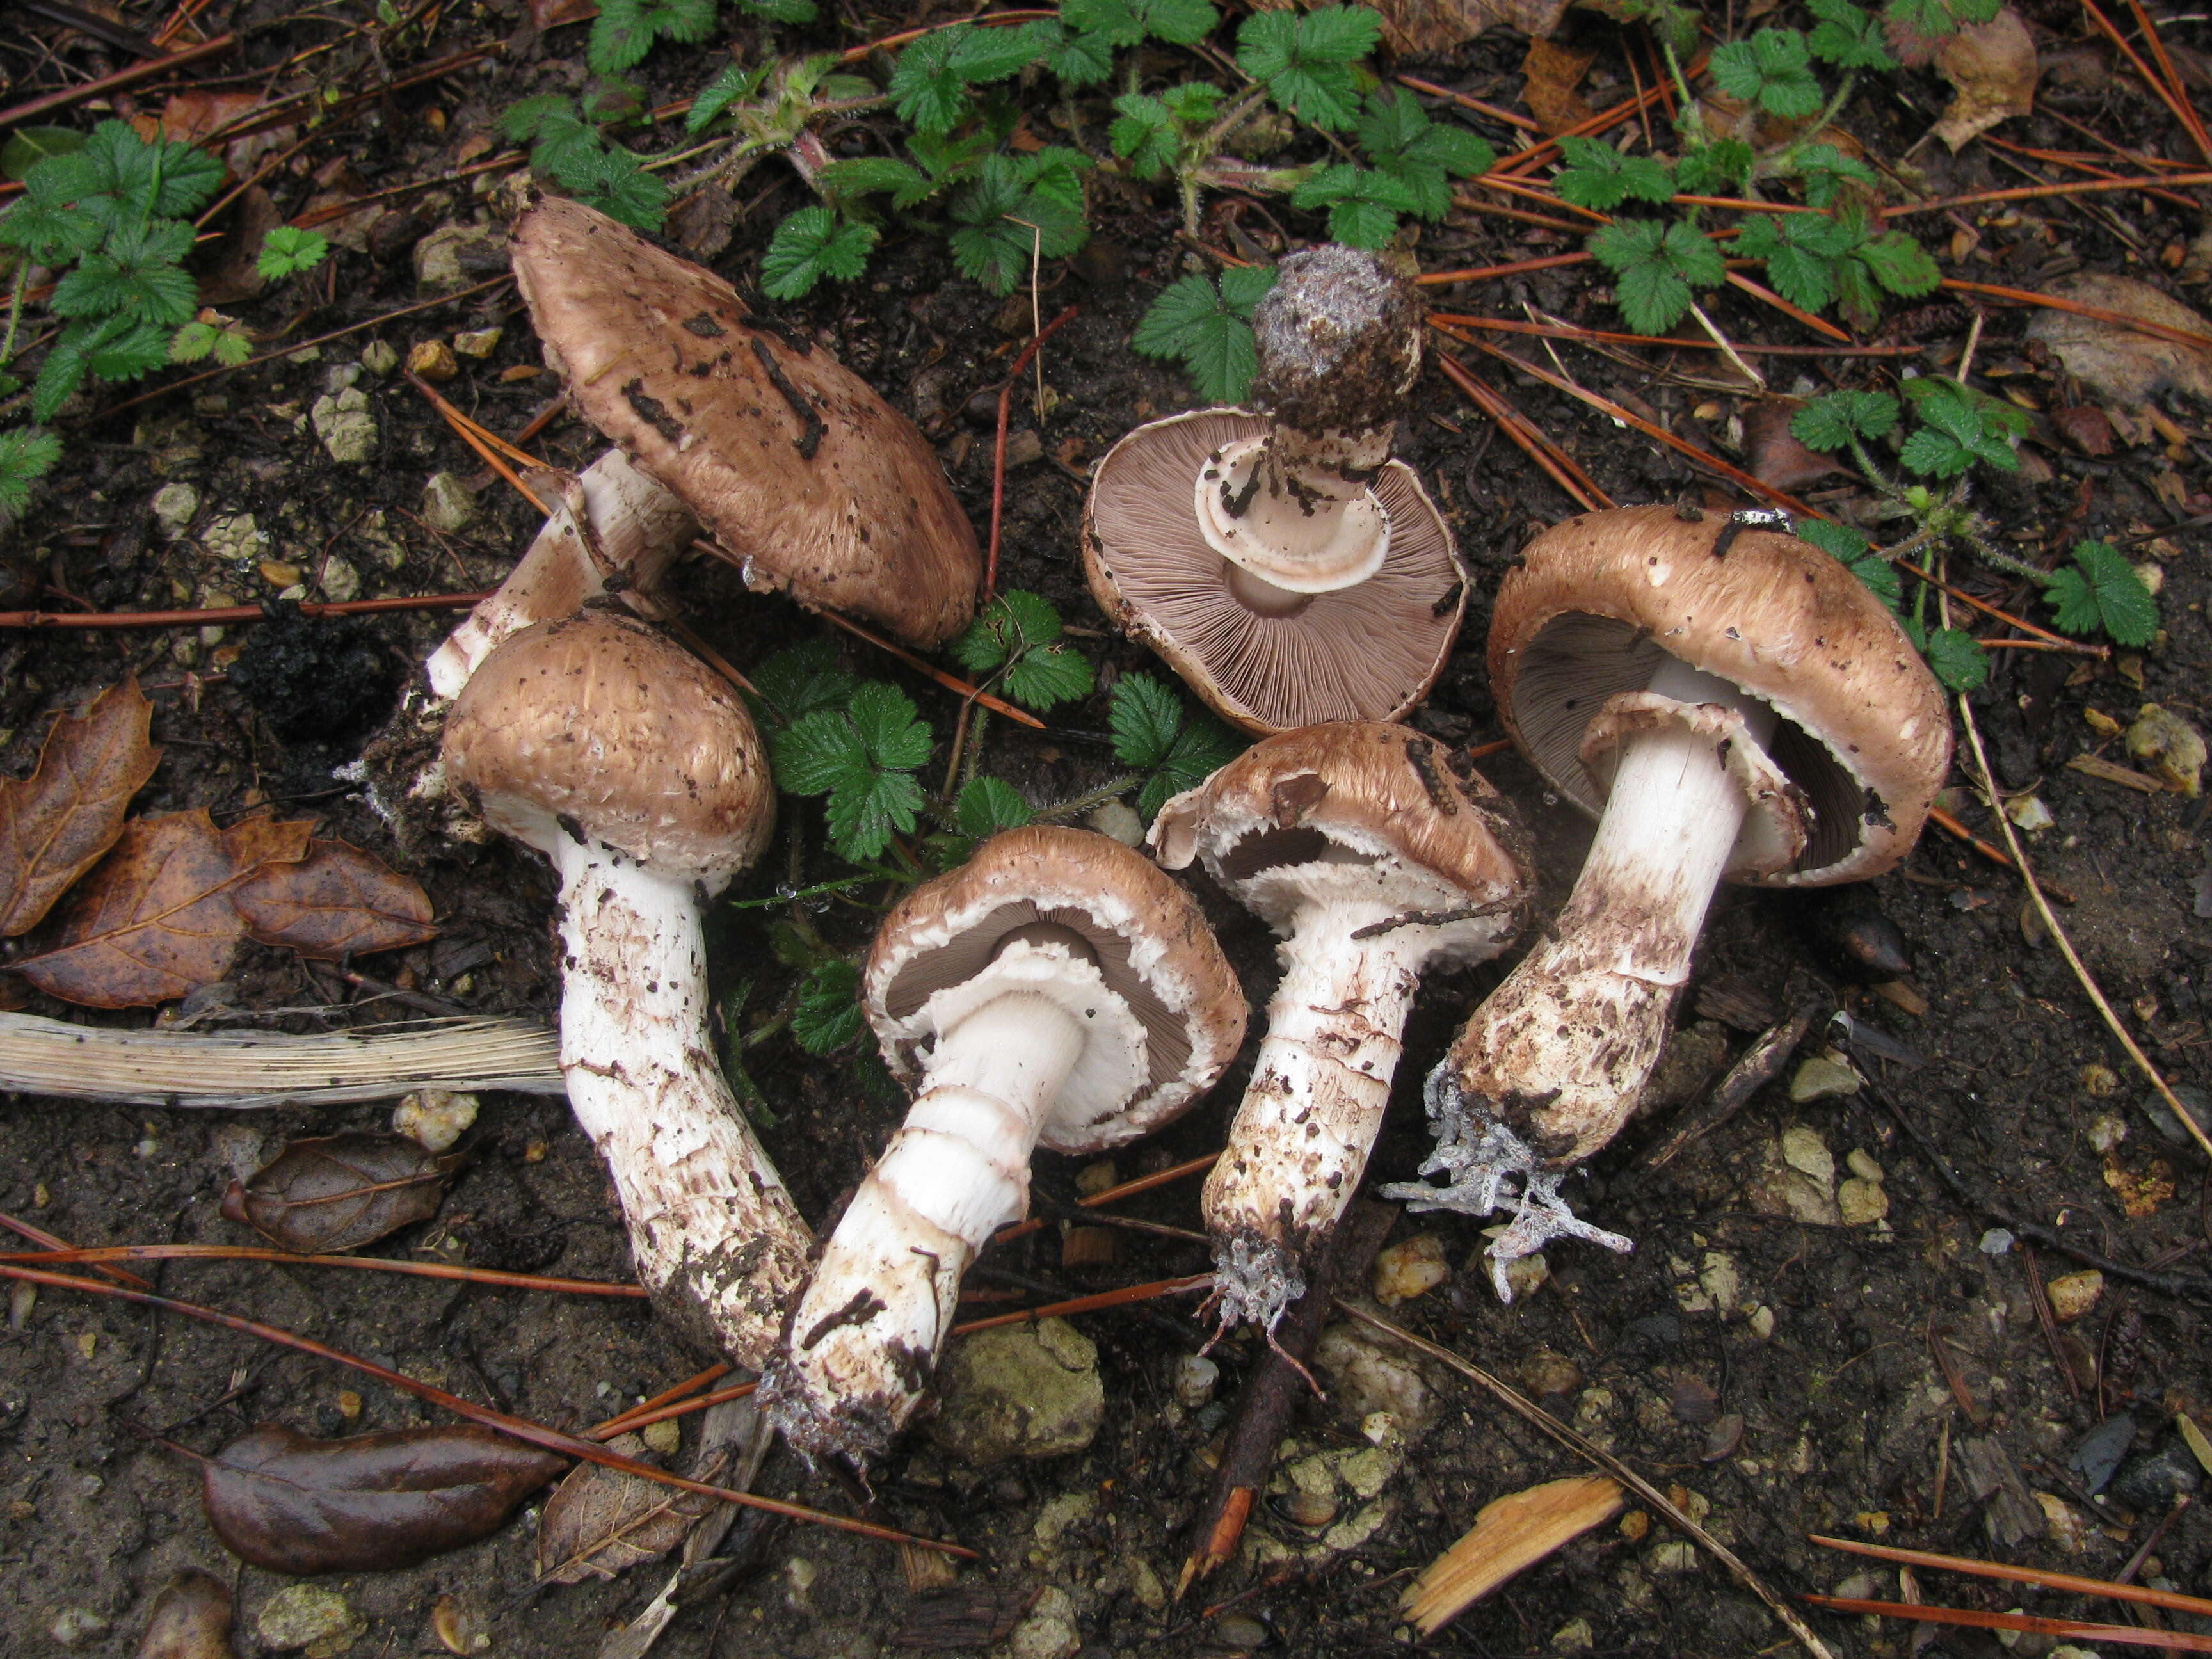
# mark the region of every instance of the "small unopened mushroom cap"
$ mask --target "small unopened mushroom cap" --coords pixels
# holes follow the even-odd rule
[[[611,848],[656,873],[717,890],[757,857],[774,828],[775,795],[765,757],[750,718],[733,690],[693,657],[641,623],[601,611],[519,631],[484,658],[454,702],[447,720],[443,753],[447,776],[494,827],[550,854],[564,841]]]
[[[1200,860],[1212,876],[1280,932],[1310,889],[1297,872],[1316,865],[1351,866],[1389,900],[1409,911],[1499,905],[1516,911],[1527,896],[1525,842],[1510,805],[1471,767],[1409,727],[1378,722],[1340,722],[1307,727],[1262,741],[1161,808],[1151,836],[1161,863],[1172,869]],[[1516,923],[1492,915],[1466,932],[1465,945],[1492,956]]]
[[[1183,889],[1142,855],[1102,834],[1055,826],[1030,826],[993,837],[963,866],[917,887],[894,907],[880,928],[863,975],[864,1008],[895,1073],[913,1078],[930,1027],[922,1012],[933,994],[959,986],[989,964],[1009,935],[1042,922],[1073,928],[1096,952],[1099,973],[1142,1026],[1146,1048],[1133,1093],[1113,1103],[1075,1103],[1065,1092],[1042,1129],[1042,1144],[1066,1153],[1095,1151],[1138,1137],[1171,1118],[1218,1078],[1242,1042],[1247,1009],[1240,987],[1195,902]]]
[[[1249,400],[1276,420],[1312,433],[1377,428],[1397,418],[1420,366],[1424,306],[1417,289],[1372,253],[1333,243],[1292,254],[1278,264],[1276,283],[1255,309],[1253,320],[1260,368]]]
[[[1910,851],[1950,764],[1951,730],[1942,690],[1895,619],[1845,565],[1786,532],[1742,526],[1715,556],[1729,520],[1717,514],[1690,521],[1667,507],[1633,507],[1577,516],[1539,536],[1499,586],[1487,657],[1493,692],[1507,729],[1553,786],[1595,814],[1606,791],[1584,759],[1586,728],[1617,693],[1644,690],[1662,652],[1736,685],[1771,706],[1780,720],[1767,752],[1811,809],[1805,846],[1784,868],[1738,878],[1764,886],[1814,886],[1863,878],[1887,870]]]
[[[1118,442],[1098,465],[1087,503],[1083,535],[1085,570],[1097,603],[1126,632],[1153,648],[1225,720],[1259,735],[1334,720],[1395,720],[1412,709],[1435,681],[1451,650],[1466,604],[1465,576],[1447,526],[1410,467],[1394,460],[1382,467],[1370,487],[1389,515],[1389,545],[1380,569],[1363,582],[1311,596],[1291,614],[1263,615],[1236,596],[1227,562],[1204,537],[1194,508],[1194,483],[1211,457],[1231,443],[1266,434],[1270,422],[1243,410],[1206,410],[1141,426]]]
[[[981,571],[975,534],[921,433],[821,349],[750,313],[730,284],[577,201],[544,197],[522,215],[513,228],[513,267],[547,357],[583,416],[690,507],[760,590],[786,590],[804,605],[871,620],[918,647],[939,645],[972,620]]]

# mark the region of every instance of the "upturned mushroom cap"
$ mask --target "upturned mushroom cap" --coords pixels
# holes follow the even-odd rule
[[[1796,857],[1765,873],[1737,868],[1732,878],[1763,886],[1807,887],[1861,879],[1886,871],[1909,852],[1949,768],[1952,736],[1942,691],[1896,620],[1844,565],[1788,533],[1742,526],[1723,544],[1729,520],[1714,514],[1693,521],[1659,506],[1619,508],[1573,518],[1538,537],[1500,586],[1494,607],[1487,661],[1494,695],[1507,729],[1552,785],[1595,815],[1606,797],[1588,728],[1613,696],[1644,690],[1662,652],[1731,682],[1769,704],[1780,718],[1767,753],[1810,808],[1806,842]]]
[[[1088,1152],[1133,1139],[1173,1117],[1218,1078],[1242,1042],[1247,1010],[1236,978],[1190,895],[1141,855],[1103,834],[1055,826],[1031,826],[994,836],[963,866],[916,888],[895,906],[880,928],[863,975],[863,1005],[891,1069],[903,1079],[916,1076],[929,1024],[921,1015],[933,994],[960,986],[988,964],[1010,933],[1041,922],[1066,926],[1089,942],[1108,988],[1117,994],[1142,1030],[1141,1052],[1127,1074],[1133,1084],[1119,1099],[1105,1100],[1082,1084],[1114,1068],[1079,1065],[1044,1124],[1042,1144],[1062,1152]]]
[[[638,621],[599,611],[530,628],[513,635],[483,659],[455,701],[446,725],[443,757],[449,780],[494,827],[550,854],[563,842],[599,843],[663,876],[717,890],[756,858],[774,829],[775,795],[767,762],[750,718],[734,691],[696,659]]]
[[[1194,411],[1150,423],[1124,436],[1097,466],[1082,529],[1085,572],[1095,599],[1120,628],[1158,653],[1224,720],[1258,735],[1332,720],[1399,719],[1425,696],[1448,659],[1466,605],[1465,577],[1449,528],[1410,467],[1394,460],[1383,465],[1370,487],[1389,515],[1390,536],[1383,562],[1373,575],[1349,586],[1308,596],[1289,614],[1263,615],[1236,595],[1227,562],[1203,535],[1194,509],[1194,483],[1208,459],[1230,444],[1266,434],[1271,422],[1241,408]]]
[[[727,282],[654,246],[616,221],[576,201],[544,197],[518,218],[512,234],[513,268],[548,359],[582,416],[688,504],[761,591],[785,590],[804,605],[871,620],[918,647],[937,646],[972,620],[981,571],[975,534],[921,433],[821,348],[750,313]]]
[[[1311,726],[1264,740],[1162,807],[1151,836],[1161,863],[1172,869],[1201,860],[1211,874],[1279,932],[1287,931],[1306,890],[1294,872],[1322,863],[1371,868],[1376,888],[1408,910],[1500,905],[1516,912],[1528,897],[1526,842],[1510,805],[1474,768],[1409,727],[1376,722],[1337,722]],[[1457,944],[1490,956],[1516,928],[1518,917],[1493,915],[1440,928],[1446,957]]]

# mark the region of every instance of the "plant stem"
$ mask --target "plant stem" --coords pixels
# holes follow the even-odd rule
[[[9,296],[4,337],[0,337],[0,368],[4,368],[12,362],[23,299],[27,289],[27,277],[31,262],[27,256],[21,256],[18,259]]]
[[[2040,588],[2049,586],[2052,580],[2051,574],[1999,548],[1978,533],[1970,530],[1965,532],[1964,538],[1984,562],[2027,580]]]
[[[1079,816],[1142,785],[1146,780],[1143,773],[1129,773],[1114,779],[1105,784],[1067,800],[1036,811],[1034,821],[1039,823],[1060,822]]]
[[[1765,163],[1753,166],[1753,178],[1786,173],[1799,155],[1838,117],[1855,89],[1857,74],[1856,70],[1847,73],[1840,87],[1809,128]]]

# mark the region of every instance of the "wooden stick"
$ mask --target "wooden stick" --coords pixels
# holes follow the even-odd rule
[[[1778,1075],[1809,1031],[1823,1005],[1809,1000],[1753,1042],[1730,1067],[1704,1103],[1680,1115],[1664,1139],[1636,1163],[1646,1171],[1663,1168],[1692,1143],[1724,1124],[1764,1085]]]
[[[272,1248],[210,1244],[174,1243],[59,1249],[31,1253],[0,1253],[0,1262],[36,1266],[90,1265],[124,1261],[257,1261],[376,1272],[482,1284],[496,1287],[643,1300],[649,1295],[641,1285],[511,1273],[451,1263],[362,1255],[307,1255]]]
[[[25,102],[0,112],[0,130],[23,125],[53,112],[152,79],[165,72],[182,68],[229,52],[237,44],[236,35],[227,33],[204,43],[148,60],[123,70]]]
[[[1863,1542],[1816,1534],[1806,1534],[1809,1542],[1835,1550],[1894,1563],[2035,1585],[2069,1593],[2101,1596],[2203,1616],[2212,1616],[2212,1601],[2116,1581],[2095,1579],[2053,1571]]]

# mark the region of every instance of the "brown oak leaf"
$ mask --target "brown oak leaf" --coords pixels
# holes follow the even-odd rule
[[[64,713],[56,720],[29,778],[0,783],[0,935],[20,935],[41,921],[56,900],[114,844],[122,831],[129,800],[154,773],[161,752],[149,741],[152,707],[132,678],[102,693],[82,715]]]
[[[251,936],[260,944],[291,948],[312,958],[336,961],[420,943],[436,935],[429,897],[414,880],[392,870],[374,855],[343,842],[318,838],[311,841],[307,858],[296,863],[269,863],[232,890],[232,899]]]
[[[393,1133],[349,1132],[291,1141],[276,1158],[244,1181],[233,1181],[223,1194],[220,1208],[226,1219],[253,1227],[280,1249],[305,1254],[336,1253],[361,1247],[404,1226],[435,1216],[452,1177],[465,1160],[465,1153],[433,1154],[416,1141]]]
[[[158,1004],[224,977],[246,927],[231,900],[231,890],[269,862],[298,862],[307,852],[312,824],[254,818],[218,831],[204,808],[136,819],[126,826],[106,859],[71,893],[62,915],[58,941],[51,950],[14,964],[43,992],[87,1006],[112,1008]]]

